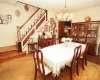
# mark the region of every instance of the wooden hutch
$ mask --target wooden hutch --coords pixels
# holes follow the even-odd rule
[[[89,54],[96,55],[96,51],[97,41],[98,33],[100,22],[100,21],[92,21],[88,22],[82,22],[72,23],[71,28],[71,30],[69,34],[71,34],[67,36],[71,36],[69,37],[73,38],[73,42],[83,43],[84,44],[88,42],[90,43],[89,50],[89,52],[88,50]],[[58,27],[59,25],[58,37],[60,38],[64,36],[64,27],[63,22],[59,22]]]

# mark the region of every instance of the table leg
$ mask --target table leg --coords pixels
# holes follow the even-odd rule
[[[55,80],[59,80],[59,76],[57,76],[56,75]]]

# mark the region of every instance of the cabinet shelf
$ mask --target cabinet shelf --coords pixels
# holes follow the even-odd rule
[[[87,30],[90,31],[98,31],[96,30]]]
[[[81,38],[85,38],[87,37],[81,36],[78,37]]]
[[[74,41],[80,43],[85,43],[89,42],[91,44],[89,49],[89,53],[93,54],[91,53],[95,54],[96,51],[95,50],[94,46],[97,47],[93,44],[96,44],[97,40],[96,42],[97,38],[98,35],[96,34],[98,33],[98,29],[100,22],[100,21],[94,21],[96,22],[91,21],[89,22],[82,22],[72,23],[72,25],[71,29],[72,27],[71,32],[71,36],[73,40]],[[93,45],[93,49],[92,47]]]
[[[89,38],[97,38],[95,37],[86,37]]]

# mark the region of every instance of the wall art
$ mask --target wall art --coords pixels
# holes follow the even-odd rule
[[[6,14],[0,14],[0,24],[6,24],[11,23],[12,19],[12,15]]]
[[[25,4],[24,8],[27,12],[29,10],[29,6],[26,4]]]
[[[2,23],[4,24],[8,24],[8,21],[7,20],[3,20]]]
[[[0,19],[0,24],[2,24],[2,19]]]
[[[15,13],[16,16],[19,17],[20,17],[21,14],[19,10],[16,10]]]

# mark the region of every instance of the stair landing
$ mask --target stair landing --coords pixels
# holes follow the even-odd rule
[[[1,63],[14,59],[22,57],[26,55],[26,53],[24,52],[12,51],[8,52],[0,53],[0,63]]]

